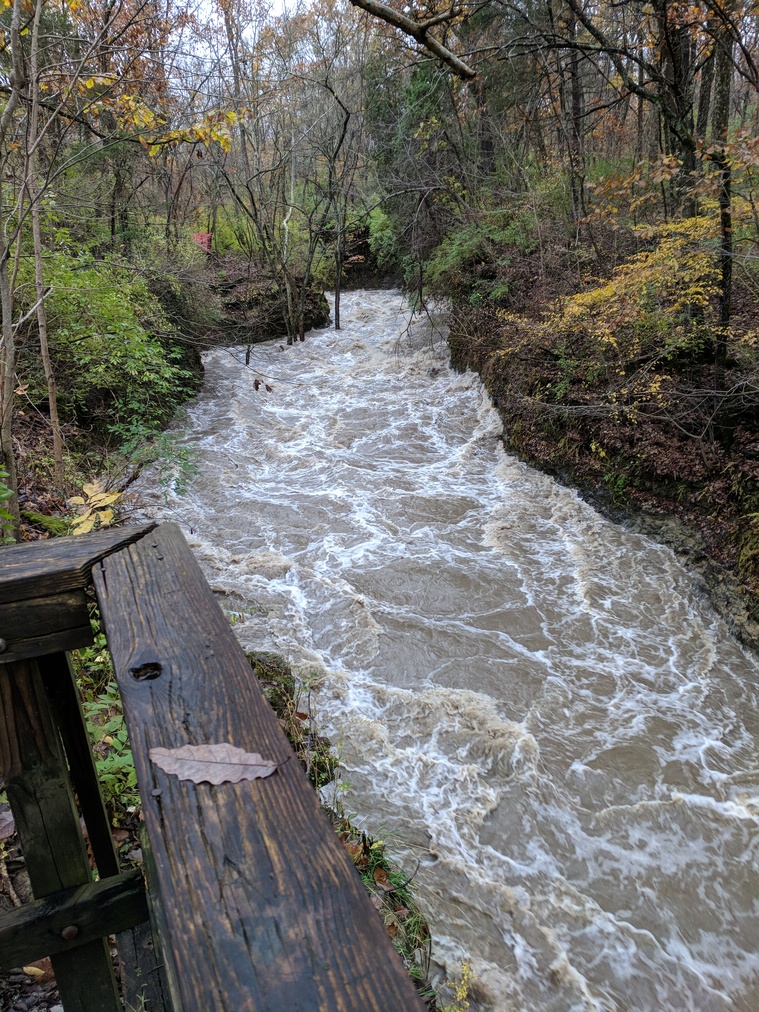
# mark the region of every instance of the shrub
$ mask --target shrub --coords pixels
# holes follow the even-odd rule
[[[509,270],[514,260],[532,253],[538,245],[533,235],[534,221],[532,215],[526,212],[512,213],[498,210],[490,217],[481,216],[449,233],[432,254],[425,267],[425,282],[432,294],[449,295],[457,301],[466,301],[476,306],[486,302],[501,304],[509,294]]]
[[[73,259],[69,253],[56,250],[46,258],[46,278],[52,290],[46,301],[51,354],[59,388],[59,409],[63,418],[90,426],[106,439],[110,436],[130,448],[162,425],[193,385],[194,375],[181,364],[182,350],[170,344],[171,328],[158,301],[141,278],[135,278],[126,264],[118,260],[96,263],[88,254]],[[31,328],[22,348],[19,365],[31,399],[44,404],[46,390],[36,347],[36,332]],[[22,285],[32,267],[27,261],[21,274]],[[32,291],[29,282],[21,292]]]

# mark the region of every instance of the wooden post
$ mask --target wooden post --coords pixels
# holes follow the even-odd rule
[[[87,735],[85,722],[74,674],[68,656],[61,653],[44,656],[38,661],[44,689],[63,742],[73,784],[87,829],[90,846],[100,878],[117,875],[119,871],[118,857],[113,841],[112,830],[100,789],[94,760]]]
[[[34,896],[38,899],[71,887],[89,883],[92,877],[67,772],[65,759],[37,663],[31,659],[0,665],[0,767],[4,773],[9,803],[14,816]],[[52,957],[53,969],[66,1012],[122,1012],[109,949],[104,937]],[[72,924],[64,929],[69,935],[80,930]]]

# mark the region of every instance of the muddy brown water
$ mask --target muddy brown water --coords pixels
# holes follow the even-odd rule
[[[303,344],[282,351],[279,341],[255,347],[247,369],[244,350],[220,349],[207,355],[205,388],[177,428],[179,441],[196,452],[200,472],[182,496],[170,484],[165,502],[141,493],[155,514],[179,520],[245,647],[284,653],[309,686],[322,728],[342,750],[346,806],[370,832],[387,840],[410,874],[432,925],[435,959],[441,973],[456,974],[463,959],[473,962],[478,1008],[496,1010],[756,1010],[759,1006],[759,663],[737,643],[697,589],[700,582],[667,549],[606,521],[574,493],[503,452],[500,421],[476,376],[449,371],[444,341],[427,320],[412,325],[398,292],[355,292],[343,297],[343,331],[314,331]],[[253,390],[256,376],[271,384],[273,393]]]

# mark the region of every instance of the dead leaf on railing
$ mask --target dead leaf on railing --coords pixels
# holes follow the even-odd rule
[[[196,783],[206,782],[217,785],[226,782],[236,783],[241,781],[267,777],[275,771],[279,764],[265,759],[258,753],[249,753],[228,743],[218,743],[196,746],[188,745],[173,749],[156,747],[149,750],[149,758],[165,772],[175,775],[182,780],[190,780]]]

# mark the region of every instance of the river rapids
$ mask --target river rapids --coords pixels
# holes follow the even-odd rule
[[[341,749],[345,806],[368,832],[385,840],[408,874],[431,924],[435,965],[453,977],[468,958],[476,977],[474,1010],[757,1010],[759,1004],[759,663],[733,640],[700,591],[698,579],[665,548],[608,522],[575,494],[503,452],[500,420],[477,376],[450,370],[445,342],[429,318],[414,321],[396,292],[354,292],[342,297],[343,330],[323,329],[286,350],[276,341],[254,347],[247,368],[244,349],[218,349],[205,356],[206,386],[175,427],[179,443],[196,452],[199,472],[182,495],[170,482],[162,499],[150,492],[156,473],[144,480],[140,496],[153,516],[179,521],[245,648],[283,653],[311,691],[321,730]]]

